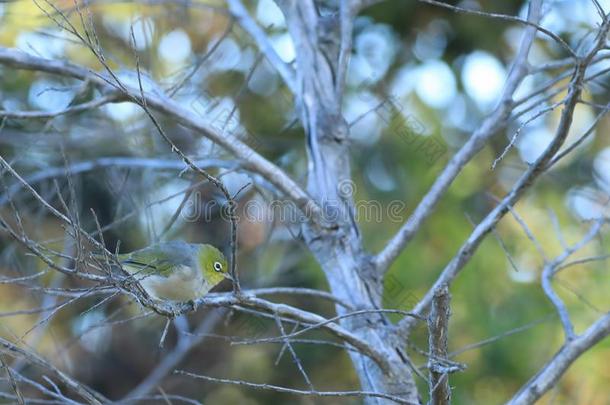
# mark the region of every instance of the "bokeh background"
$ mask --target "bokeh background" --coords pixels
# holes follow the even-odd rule
[[[378,251],[403,222],[452,154],[471,134],[496,104],[524,27],[517,24],[462,14],[410,0],[388,0],[366,10],[357,18],[343,110],[351,128],[354,200],[382,207],[379,215],[358,216],[368,250]],[[135,59],[130,30],[141,66],[148,76],[147,84],[173,92],[175,99],[222,130],[236,133],[300,182],[305,182],[306,160],[302,128],[295,121],[294,107],[288,90],[238,25],[232,23],[220,1],[90,1],[85,15],[90,18],[110,67],[125,81],[134,80]],[[457,351],[473,343],[514,331],[492,343],[459,353],[455,358],[469,367],[451,378],[455,404],[498,404],[508,399],[561,346],[562,329],[541,289],[538,277],[544,261],[515,219],[507,215],[494,235],[489,236],[453,287],[450,350]],[[0,336],[25,336],[26,341],[55,364],[114,400],[122,397],[136,387],[175,346],[206,317],[215,317],[206,333],[225,336],[260,337],[278,333],[273,322],[220,310],[201,310],[170,330],[163,349],[158,347],[165,321],[155,316],[140,317],[143,310],[123,296],[90,308],[99,301],[84,298],[66,306],[49,320],[42,314],[12,314],[22,309],[53,306],[61,299],[24,285],[0,284]],[[215,188],[203,182],[184,202],[184,190],[198,181],[178,170],[144,166],[105,166],[70,174],[75,192],[72,208],[79,213],[84,229],[95,230],[91,209],[95,210],[102,226],[109,226],[103,237],[110,250],[131,251],[161,238],[213,243],[227,251],[229,226],[211,202],[224,203]],[[523,103],[524,111],[464,169],[420,234],[394,264],[386,281],[386,306],[408,310],[426,290],[472,230],[472,223],[482,218],[551,140],[561,110],[542,115],[521,129],[515,146],[493,171],[491,166],[521,125],[537,111],[560,100],[565,92],[559,91],[547,100]],[[57,193],[69,194],[64,166],[110,156],[176,161],[139,107],[126,102],[47,120],[4,120],[0,135],[0,153],[26,178],[37,179],[33,184],[48,200],[58,204]],[[610,189],[610,153],[607,118],[601,120],[589,140],[541,179],[516,208],[550,257],[562,251],[555,222],[568,242],[575,243],[587,229],[585,221],[609,211],[605,205]],[[249,186],[240,193],[239,270],[245,287],[290,286],[326,289],[324,276],[306,248],[294,238],[297,228],[274,217],[250,218],[243,209],[250,202],[266,207],[271,196],[259,187]],[[219,336],[208,336],[177,367],[202,374],[303,388],[302,377],[287,353],[275,364],[281,345],[234,345]],[[42,10],[54,11],[42,1],[19,0],[0,3],[0,44],[47,58],[67,60],[101,71],[98,60],[72,36],[58,28]],[[0,66],[0,109],[57,111],[79,97],[85,100],[100,96],[77,81]],[[581,358],[541,404],[610,404],[610,343],[607,339]],[[578,331],[610,308],[608,261],[573,267],[558,277],[557,290],[567,303]],[[206,404],[360,403],[357,399],[311,399],[204,382],[170,374],[162,383],[163,392],[191,397]],[[338,390],[358,387],[348,356],[332,345],[294,345],[317,389]],[[547,1],[542,24],[576,47],[600,21],[591,0]],[[20,209],[31,238],[69,252],[63,228],[22,190],[14,189],[13,200]],[[266,30],[283,61],[293,61],[295,53],[280,11],[271,0],[248,1],[249,11]],[[45,269],[45,265],[0,232],[0,273],[4,278],[28,275]],[[194,159],[233,159],[222,150],[197,134],[161,117],[161,124],[173,140]],[[450,4],[525,17],[527,6],[521,1],[467,0]],[[568,56],[558,45],[540,37],[533,46],[529,60],[534,66]],[[596,106],[579,104],[570,137],[578,137],[594,122]],[[608,76],[602,74],[587,87],[583,97],[592,103],[608,103]],[[564,67],[528,78],[518,89],[517,99],[566,71]],[[247,174],[234,169],[214,169],[234,192],[251,181]],[[328,303],[280,296],[280,300],[328,315],[334,311]],[[47,287],[77,287],[77,283],[51,271],[37,281]],[[416,349],[427,347],[423,326],[412,340],[416,365],[426,364]],[[51,1],[81,27],[73,1]],[[579,254],[588,255],[608,253],[608,240],[601,238]],[[443,146],[431,157],[412,136]],[[601,72],[610,67],[604,58],[590,71]],[[390,216],[386,208],[399,201],[405,204]],[[171,222],[182,203],[186,211]],[[550,91],[567,84],[563,78]],[[43,175],[60,168],[56,177]],[[330,339],[320,332],[311,337]],[[610,1],[599,1],[609,11]],[[15,181],[4,176],[8,187]]]

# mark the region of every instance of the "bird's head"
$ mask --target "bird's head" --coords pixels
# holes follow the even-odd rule
[[[226,258],[218,249],[213,246],[205,244],[201,244],[198,250],[197,257],[198,264],[205,280],[211,285],[215,285],[226,279],[231,279],[228,263]]]

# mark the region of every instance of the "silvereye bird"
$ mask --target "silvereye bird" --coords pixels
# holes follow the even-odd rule
[[[231,279],[226,258],[217,248],[207,244],[193,244],[180,241],[170,241],[156,244],[130,253],[118,255],[119,261],[124,269],[134,277],[151,297],[160,300],[185,301],[194,300],[204,295],[226,278]]]

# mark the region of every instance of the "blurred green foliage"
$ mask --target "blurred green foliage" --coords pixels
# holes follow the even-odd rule
[[[134,69],[134,56],[128,34],[131,23],[142,22],[136,38],[146,41],[137,52],[144,70],[164,87],[188,78],[176,97],[201,115],[215,119],[234,117],[237,128],[230,128],[303,184],[307,170],[302,128],[296,123],[290,96],[264,59],[259,63],[265,74],[249,76],[258,52],[240,29],[234,26],[225,43],[209,59],[204,56],[230,24],[225,14],[196,2],[191,5],[90,2],[94,28],[112,69]],[[515,49],[507,33],[518,25],[453,12],[412,1],[385,1],[365,11],[355,28],[379,26],[391,29],[395,55],[380,79],[348,83],[346,101],[365,92],[383,103],[392,96],[393,82],[403,67],[416,67],[426,63],[412,52],[419,37],[434,21],[442,23],[445,43],[436,57],[452,69],[456,83],[455,103],[464,102],[465,113],[460,125],[451,125],[448,118],[452,108],[433,108],[411,88],[398,95],[403,120],[415,116],[429,134],[441,140],[447,151],[431,161],[378,119],[373,122],[377,135],[355,125],[352,158],[356,201],[374,201],[384,208],[398,200],[405,206],[393,219],[384,214],[380,220],[359,219],[368,250],[378,251],[412,211],[454,151],[467,139],[486,114],[466,93],[460,74],[466,55],[478,50],[490,52],[507,68]],[[467,370],[452,376],[455,404],[499,404],[507,399],[560,347],[562,330],[538,283],[542,260],[515,219],[507,215],[496,231],[519,268],[515,271],[494,235],[488,237],[452,288],[453,304],[450,331],[450,351],[534,323],[531,328],[458,355],[455,360],[468,364]],[[498,136],[465,168],[426,225],[392,267],[386,284],[386,305],[406,310],[423,295],[480,219],[494,206],[493,196],[503,196],[520,171],[528,167],[513,149],[494,172],[489,168],[517,128],[512,127]],[[170,159],[174,158],[140,110],[120,105],[48,120],[5,120],[0,139],[0,154],[11,159],[23,175],[32,175],[50,168],[107,156]],[[103,234],[109,249],[129,250],[143,246],[158,236],[182,199],[181,195],[162,204],[154,203],[188,186],[193,179],[176,177],[179,171],[113,167],[73,175],[79,214],[86,230],[96,229],[89,212],[94,209],[103,227],[129,216]],[[54,358],[87,383],[111,398],[120,398],[141,381],[163,355],[157,347],[164,322],[149,318],[100,328],[111,331],[91,347],[75,342],[78,320],[93,302],[85,300],[64,310],[49,323],[53,333],[42,341],[40,351]],[[607,145],[608,120],[601,120],[595,138],[539,182],[516,207],[550,257],[561,250],[548,210],[555,211],[567,240],[574,243],[587,228],[568,200],[568,193],[586,185],[601,193],[591,163]],[[293,239],[287,225],[268,221],[241,223],[239,268],[247,288],[275,285],[326,288],[324,276],[303,245]],[[287,352],[275,366],[279,345],[231,345],[220,339],[208,338],[179,367],[205,374],[303,388],[303,380]],[[0,19],[0,44],[71,60],[101,71],[98,60],[46,18],[32,1],[20,0],[3,4]],[[542,403],[565,404],[609,404],[610,342],[605,341],[577,362]],[[0,66],[0,98],[3,109],[61,109],[59,94],[75,95],[79,82]],[[163,385],[165,391],[192,397],[210,404],[349,404],[359,400],[301,398],[198,381],[171,375]],[[607,262],[578,266],[560,277],[566,288],[558,288],[574,317],[588,321],[609,307]],[[347,355],[333,346],[297,344],[298,353],[316,388],[333,390],[352,389],[358,384]],[[228,227],[215,211],[208,221],[178,221],[166,236],[210,242],[227,247]],[[163,128],[193,158],[230,158],[223,151],[170,120],[162,119]],[[63,237],[55,222],[41,212],[25,193],[15,193],[14,200],[28,213],[24,226],[40,241]],[[14,276],[43,267],[2,234],[3,275]],[[264,336],[276,333],[274,323],[266,320],[245,322],[242,315],[229,314],[214,333]],[[0,311],[31,307],[42,295],[27,296],[13,286],[0,285]],[[176,63],[161,52],[161,43],[176,29],[190,38],[188,57]],[[524,7],[521,1],[468,1],[484,10],[515,15]],[[34,316],[2,318],[2,333],[24,333],[38,319]],[[104,320],[120,309],[122,315],[136,315],[135,305],[120,299],[96,310]],[[330,315],[334,310],[330,304],[282,296],[287,302]],[[535,52],[550,60],[565,56],[560,49],[540,40]],[[198,204],[217,199],[213,188],[206,184],[197,189]],[[57,204],[53,181],[46,179],[35,186]],[[31,90],[40,82],[54,94],[46,104],[37,103],[41,90]],[[416,333],[411,345],[425,349],[427,338],[422,326]],[[608,251],[608,240],[603,240],[582,254]],[[232,183],[243,181],[229,172],[217,171]],[[251,187],[242,197],[243,203],[258,197]],[[65,198],[68,194],[66,180],[58,178],[58,186]],[[268,32],[282,36],[283,27],[269,26]],[[57,7],[70,9],[72,1],[55,1]],[[565,31],[561,35],[574,42],[578,34]],[[177,338],[171,331],[165,347],[174,345]],[[586,92],[586,98],[594,100],[606,94]],[[418,366],[426,360],[412,351]],[[199,313],[189,319],[192,326],[202,317]],[[552,129],[553,117],[540,120]],[[49,277],[44,282],[71,283]],[[585,291],[589,301],[578,298]],[[78,25],[75,12],[69,17]]]

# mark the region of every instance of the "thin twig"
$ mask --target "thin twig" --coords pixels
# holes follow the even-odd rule
[[[449,373],[446,366],[440,359],[447,359],[448,331],[450,311],[450,295],[448,287],[444,285],[435,292],[431,311],[428,318],[429,340],[429,349],[430,357],[428,361],[428,367],[430,374],[430,403],[433,405],[446,405],[450,404],[451,398],[451,390],[449,384]]]
[[[243,386],[250,388],[274,391],[278,392],[309,396],[332,397],[376,397],[390,400],[400,404],[415,405],[420,405],[419,403],[415,403],[396,396],[382,393],[362,391],[311,391],[301,390],[285,387],[267,384],[259,384],[238,380],[211,377],[206,375],[196,374],[182,370],[176,370],[174,374],[182,375],[202,380],[219,383]]]

